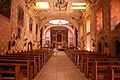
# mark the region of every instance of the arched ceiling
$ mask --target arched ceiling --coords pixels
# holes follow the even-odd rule
[[[66,25],[59,25],[61,26],[56,25],[51,25],[49,26],[44,29],[44,34],[43,32],[44,36],[47,31],[48,30],[53,27],[60,27],[60,26],[64,27],[70,30],[74,36],[74,29],[73,29],[70,27]]]
[[[75,29],[78,29],[78,25],[76,21],[73,19],[65,17],[66,18],[58,17],[51,18],[53,17],[49,18],[47,18],[43,20],[40,26],[42,27],[46,25],[44,24],[47,24],[50,20],[57,19],[61,19],[68,20],[71,24],[73,26],[77,28]]]
[[[34,17],[37,17],[40,24],[40,27],[42,27],[46,24],[47,24],[48,21],[54,19],[64,19],[70,21],[71,24],[77,29],[78,29],[80,19],[81,19],[83,15],[83,11],[84,13],[85,9],[72,9],[72,7],[78,7],[76,8],[83,6],[81,7],[86,7],[86,5],[73,5],[73,3],[87,3],[91,4],[97,0],[25,0],[26,4],[26,5],[28,8],[29,9],[35,13],[37,15]],[[36,3],[38,2],[47,2],[49,8],[38,8],[37,4]],[[47,4],[43,5],[44,6]]]

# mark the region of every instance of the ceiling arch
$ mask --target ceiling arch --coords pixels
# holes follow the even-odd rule
[[[44,32],[43,34],[44,36],[47,31],[49,29],[53,27],[59,26],[57,25],[51,25],[47,27],[44,29]],[[74,36],[74,29],[73,29],[67,25],[62,25],[60,26],[65,27],[71,31]]]
[[[50,18],[47,18],[42,21],[40,25],[40,29],[41,28],[47,23],[51,20],[56,19],[61,19],[68,20],[73,26],[74,24],[74,26],[78,31],[78,26],[77,22],[73,19],[65,17],[66,18],[56,17],[52,18],[54,17]]]

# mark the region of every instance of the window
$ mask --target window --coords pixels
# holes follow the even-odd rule
[[[83,34],[83,26],[81,24],[80,29],[80,35],[82,38]]]
[[[102,28],[102,23],[103,25],[102,20],[102,8],[100,8],[97,12],[96,17],[97,15],[97,31],[100,32],[101,32]]]
[[[29,18],[29,31],[33,32],[32,31],[33,22],[32,18]]]
[[[91,45],[90,38],[90,34],[88,35],[87,36],[87,42],[86,46],[88,51],[92,50],[91,49],[90,47]]]
[[[86,20],[86,31],[87,33],[90,32],[90,16],[88,16]]]
[[[22,26],[23,24],[24,16],[24,12],[22,8],[19,7],[18,10],[18,24],[19,22]]]

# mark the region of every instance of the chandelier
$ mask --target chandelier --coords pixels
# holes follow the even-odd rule
[[[56,10],[63,11],[61,10],[66,10],[68,2],[65,2],[65,0],[57,0],[56,4],[55,2],[55,7],[59,9]]]

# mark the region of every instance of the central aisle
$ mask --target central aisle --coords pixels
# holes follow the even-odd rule
[[[54,53],[52,57],[51,57],[47,63],[43,68],[41,72],[39,73],[35,80],[86,80],[86,79],[83,74],[84,73],[81,73],[79,69],[76,68],[76,67],[68,57],[63,51],[59,51],[58,54],[56,54]]]

